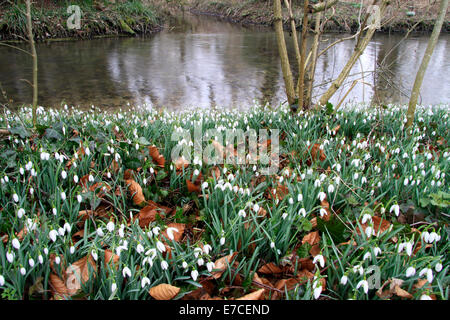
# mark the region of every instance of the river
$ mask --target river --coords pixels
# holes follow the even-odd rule
[[[275,35],[272,29],[260,27],[245,27],[209,17],[188,15],[170,22],[162,32],[147,37],[98,39],[94,40],[39,43],[37,49],[39,60],[39,105],[57,107],[65,104],[86,107],[93,105],[103,108],[127,108],[127,103],[176,110],[189,106],[229,108],[233,107],[244,108],[254,104],[254,100],[275,105],[285,101],[284,87]],[[354,80],[360,80],[344,101],[382,104],[395,103],[406,103],[428,41],[428,35],[411,35],[404,41],[404,35],[376,34],[354,68],[345,86],[332,99],[333,104],[340,101]],[[447,55],[450,50],[450,35],[442,33],[424,79],[419,103],[426,105],[450,102],[450,60]],[[16,104],[31,102],[31,87],[24,79],[31,80],[31,62],[28,56],[16,50],[0,46],[0,83],[9,98]],[[339,73],[354,49],[354,40],[349,40],[338,44],[320,57],[317,67],[314,96],[318,97]],[[349,35],[328,33],[324,35],[320,47],[324,48],[337,39]],[[294,53],[291,36],[285,33],[292,65],[295,66]]]

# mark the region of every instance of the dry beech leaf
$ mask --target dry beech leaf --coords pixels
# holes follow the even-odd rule
[[[63,280],[58,276],[57,275],[52,273],[49,278],[49,283],[51,288],[54,295],[54,298],[59,300],[62,299],[66,299],[71,295]]]
[[[152,158],[154,162],[156,162],[159,167],[164,168],[165,164],[165,158],[159,153],[158,148],[154,145],[149,147],[149,153]]]
[[[376,234],[379,235],[390,229],[391,225],[392,224],[388,221],[377,216],[373,216],[372,219],[373,223],[373,227]],[[361,226],[363,231],[369,226],[367,222],[366,224],[361,224]],[[358,231],[358,234],[361,234],[361,229],[360,231],[358,227],[357,233]]]
[[[215,261],[215,265],[213,269],[216,270],[211,273],[213,277],[213,278],[217,279],[221,277],[224,272],[228,267],[228,266],[233,260],[238,253],[236,252],[233,253],[233,254],[225,256]]]
[[[258,269],[258,272],[262,274],[278,274],[283,272],[283,270],[272,262],[271,262],[264,265]]]
[[[115,268],[117,270],[119,266],[118,261],[119,263],[120,257],[114,253],[110,250],[109,249],[105,249],[104,253],[105,257],[105,262],[104,260],[105,266],[106,268],[108,264],[109,265],[113,265]]]
[[[149,225],[149,223],[150,223],[156,220],[156,215],[167,215],[171,213],[172,209],[169,208],[158,204],[150,200],[146,202],[148,204],[143,208],[141,209],[138,216],[139,218],[139,224],[142,228]]]
[[[312,246],[313,246],[319,243],[321,238],[318,231],[313,231],[304,236],[302,240],[302,244],[308,243]]]
[[[66,285],[68,289],[70,294],[73,295],[77,293],[81,289],[83,284],[87,282],[90,278],[91,274],[95,277],[97,267],[91,255],[88,255],[75,262],[68,266],[65,272]]]
[[[171,300],[175,297],[176,297],[180,290],[180,288],[167,284],[161,284],[151,288],[149,291],[149,293],[154,299],[159,300]]]
[[[125,181],[128,187],[128,189],[132,197],[133,201],[135,205],[140,205],[144,203],[145,203],[145,198],[141,187],[136,181],[132,179],[125,180]]]
[[[187,178],[186,180],[188,192],[202,193],[201,192],[201,187],[198,185],[196,185],[189,180]]]
[[[189,164],[189,161],[183,158],[184,157],[180,157],[174,161],[175,167],[177,171],[179,171],[183,169],[183,168],[187,168]]]
[[[309,147],[309,150],[311,154],[313,161],[316,161],[317,157],[318,152],[319,154],[319,159],[320,161],[324,161],[326,158],[326,156],[323,150],[321,149],[320,148],[320,144],[317,143]]]
[[[243,296],[235,300],[260,300],[265,290],[266,289],[260,289],[258,290]]]

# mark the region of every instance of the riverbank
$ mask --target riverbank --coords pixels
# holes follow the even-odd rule
[[[242,1],[224,0],[211,1],[205,0],[190,0],[190,9],[192,13],[210,15],[219,17],[243,24],[255,24],[259,25],[272,26],[274,21],[272,1],[262,1],[246,0]],[[384,24],[378,32],[406,32],[416,24],[414,31],[421,32],[431,32],[433,28],[438,6],[438,3],[430,7],[423,1],[416,1],[416,5],[410,6],[403,3],[398,4],[392,3],[383,19]],[[333,15],[330,9],[327,13],[329,20],[324,27],[324,30],[328,32],[355,32],[358,28],[359,24],[358,13],[360,6],[359,1],[340,1],[335,7],[337,11]],[[295,9],[293,13],[296,25],[300,27],[303,14],[303,9],[300,4],[295,6]],[[448,15],[441,32],[450,32],[450,15]],[[290,28],[288,15],[286,11],[283,16],[285,28]],[[413,12],[415,16],[408,16]]]
[[[143,34],[150,34],[161,30],[161,26],[165,13],[160,7],[136,0],[113,3],[106,5],[94,4],[81,1],[71,1],[71,5],[79,5],[81,12],[80,29],[68,29],[67,20],[76,12],[67,13],[68,6],[55,5],[47,0],[32,6],[32,15],[34,36],[36,41],[78,39],[91,39],[100,37]],[[25,6],[24,3],[14,6],[3,4],[0,15],[0,41],[19,41],[27,37],[26,29]]]
[[[275,110],[258,106],[246,111],[218,110],[188,110],[176,113],[144,109],[112,112],[86,111],[69,108],[38,110],[38,127],[31,131],[30,108],[24,108],[17,113],[6,112],[0,116],[0,138],[0,292],[2,299],[40,300],[45,299],[159,299],[245,300],[350,299],[429,299],[448,300],[448,234],[446,230],[449,220],[449,106],[419,107],[411,136],[404,129],[405,107],[387,106],[378,108],[349,105],[333,115],[326,110],[293,116],[285,106]],[[233,157],[240,154],[241,143],[226,145],[223,141],[226,130],[234,133],[251,129],[261,136],[265,128],[270,135],[258,141],[259,157],[268,150],[274,172],[264,175],[266,166],[256,158],[227,158],[224,165],[218,158],[212,163],[211,150],[219,156],[230,150]],[[193,153],[187,136],[214,128],[221,128],[200,141],[204,157],[186,161]],[[377,281],[374,288],[367,278],[375,268]],[[173,150],[182,146],[185,157]],[[269,131],[279,129],[278,138]],[[279,153],[274,147],[278,140],[280,144]]]

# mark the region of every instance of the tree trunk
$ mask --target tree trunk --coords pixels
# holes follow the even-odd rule
[[[278,49],[280,56],[281,64],[285,86],[288,102],[291,106],[294,104],[296,99],[292,73],[290,66],[286,45],[284,35],[283,24],[282,17],[281,4],[280,0],[274,0],[274,22],[276,35],[277,39]]]
[[[415,111],[423,80],[426,70],[437,43],[446,14],[448,6],[448,0],[441,0],[438,19],[437,20],[427,46],[422,62],[417,73],[412,92],[407,113],[407,119],[406,128],[409,128],[413,123]]]
[[[305,58],[307,47],[307,37],[308,19],[308,15],[307,11],[309,3],[309,0],[304,0],[304,6],[302,26],[301,51],[300,55],[301,59],[300,66],[300,70],[297,88],[298,93],[299,97],[299,103],[298,101],[299,108],[304,109],[304,98],[305,72]]]
[[[32,118],[33,126],[37,125],[36,124],[36,111],[38,100],[38,83],[37,79],[38,69],[38,65],[37,56],[33,34],[32,26],[31,11],[31,0],[26,0],[26,11],[28,36],[30,45],[33,64],[33,84],[32,82],[33,90],[32,113]]]
[[[306,76],[306,83],[305,81],[306,88],[306,92],[305,103],[308,108],[311,106],[312,100],[312,95],[313,85],[315,73],[317,62],[317,57],[321,32],[320,28],[321,22],[322,12],[316,13],[315,28],[315,33],[313,41],[311,63]]]
[[[369,26],[368,30],[364,36],[360,35],[360,39],[358,39],[358,42],[352,55],[346,64],[337,78],[332,84],[329,88],[321,97],[316,107],[317,108],[326,104],[341,86],[347,77],[352,68],[364,51],[372,38],[375,31],[375,26]],[[381,18],[384,14],[386,9],[389,4],[390,0],[383,0],[380,6],[380,10]]]

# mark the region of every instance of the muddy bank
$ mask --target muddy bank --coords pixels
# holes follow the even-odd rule
[[[112,6],[100,7],[87,6],[80,5],[81,11],[80,29],[68,29],[68,20],[73,13],[67,13],[67,6],[36,6],[32,8],[33,31],[36,41],[79,39],[88,39],[111,36],[131,36],[139,34],[149,34],[155,32],[160,31],[162,27],[163,14],[153,7],[143,5],[137,1],[131,1]],[[26,37],[25,7],[22,4],[17,7],[13,7],[9,5],[5,5],[0,8],[0,41],[19,41]]]
[[[215,1],[199,0],[191,0],[190,11],[195,14],[202,14],[220,17],[220,18],[246,25],[257,25],[272,26],[274,21],[272,1],[259,1],[247,0],[238,2],[229,0],[219,0]],[[436,12],[436,8],[423,6],[421,7],[413,7],[405,5],[398,7],[392,4],[387,13],[383,19],[383,24],[379,32],[406,32],[414,26],[414,31],[421,32],[431,32],[434,26]],[[327,13],[328,21],[323,29],[328,32],[354,32],[358,29],[359,23],[358,13],[359,11],[359,4],[354,2],[345,1],[340,1],[336,6],[336,10],[333,16],[330,9]],[[301,27],[301,20],[303,15],[301,5],[297,5],[294,14],[297,26]],[[447,17],[441,32],[450,32],[450,18]],[[285,11],[284,18],[284,23],[287,29],[290,27],[287,13]]]

